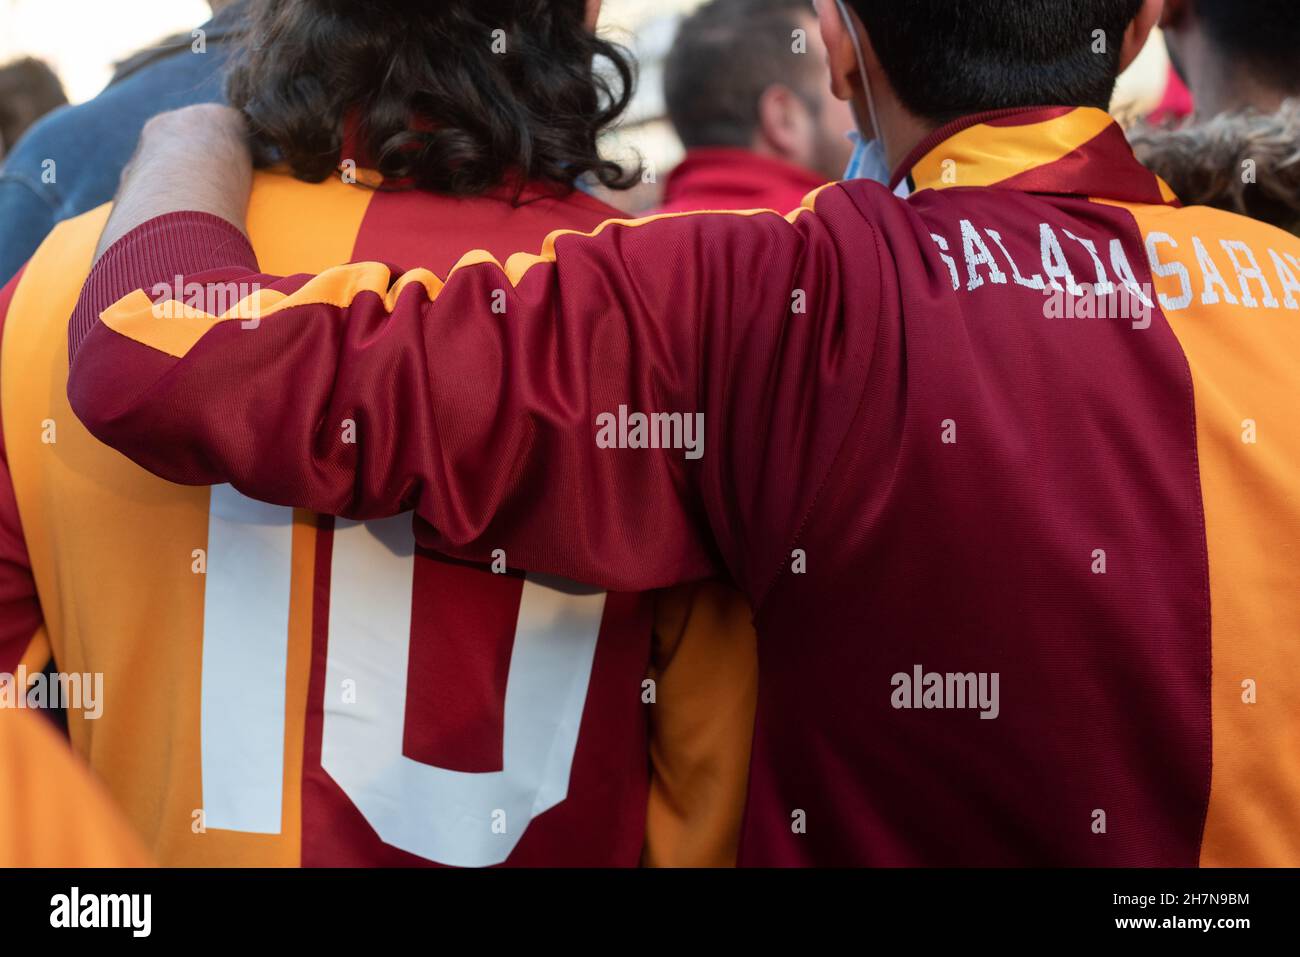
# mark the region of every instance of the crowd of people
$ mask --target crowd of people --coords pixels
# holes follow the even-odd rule
[[[0,72],[0,590],[0,675],[103,676],[102,715],[63,699],[65,747],[22,706],[0,707],[0,762],[30,784],[0,802],[0,864],[723,866],[739,864],[1300,864],[1300,771],[1286,750],[1300,729],[1300,545],[1297,294],[1300,290],[1300,19],[1281,0],[819,0],[709,0],[682,20],[664,67],[664,101],[685,153],[652,213],[631,221],[605,200],[641,178],[600,151],[632,100],[636,63],[599,33],[599,0],[341,4],[319,0],[216,0],[200,52],[186,35],[131,58],[96,99],[70,107],[36,64]],[[1159,25],[1192,113],[1123,130],[1105,113],[1116,80]],[[1051,291],[1158,312],[1148,336],[1111,321],[1044,324]],[[93,802],[92,834],[19,824],[54,793]],[[681,453],[683,415],[704,422],[700,460]],[[240,292],[214,308],[211,288]]]

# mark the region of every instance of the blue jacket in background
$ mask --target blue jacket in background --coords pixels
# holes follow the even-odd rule
[[[0,287],[19,271],[57,222],[80,215],[113,199],[122,171],[133,154],[143,125],[156,114],[198,103],[223,101],[223,68],[232,46],[231,35],[242,15],[241,4],[234,4],[202,27],[206,34],[206,53],[193,53],[188,35],[178,46],[153,55],[145,54],[92,101],[59,109],[40,120],[19,140],[0,168]],[[46,162],[53,159],[53,182],[46,182]]]

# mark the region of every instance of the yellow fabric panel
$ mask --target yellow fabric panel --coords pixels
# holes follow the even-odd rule
[[[1300,563],[1300,310],[1263,308],[1259,282],[1250,283],[1260,306],[1201,303],[1204,284],[1191,237],[1199,236],[1232,293],[1243,298],[1238,276],[1219,241],[1236,239],[1251,247],[1279,302],[1284,297],[1268,249],[1300,257],[1300,240],[1265,225],[1206,208],[1131,207],[1143,233],[1167,233],[1178,245],[1163,243],[1158,246],[1160,263],[1180,262],[1190,275],[1193,298],[1189,308],[1164,310],[1188,358],[1194,387],[1200,474],[1205,513],[1211,587],[1213,758],[1211,794],[1201,857],[1203,866],[1300,866]],[[1184,293],[1180,278],[1157,276],[1156,291],[1175,298]],[[1246,680],[1257,684],[1256,704],[1244,701]],[[1257,442],[1246,442],[1248,419],[1255,421]]]
[[[174,357],[183,357],[212,328],[220,322],[233,318],[244,319],[258,317],[274,303],[284,299],[283,295],[267,290],[247,301],[240,299],[235,308],[214,316],[170,299],[156,304],[145,292],[137,290],[122,300],[125,309],[110,316],[105,315],[105,324],[119,333]]]
[[[287,662],[286,712],[282,820],[284,841],[292,846],[286,852],[295,866],[301,862],[302,820],[302,773],[311,661],[316,563],[317,517],[305,510],[295,510],[292,543],[291,592]]]
[[[103,673],[104,717],[90,722],[74,711],[69,714],[69,729],[75,749],[97,770],[140,834],[163,857],[167,824],[199,807],[197,779],[187,793],[179,784],[197,776],[197,765],[166,745],[177,737],[197,741],[197,696],[203,581],[191,572],[191,551],[206,544],[208,490],[171,486],[154,478],[88,436],[68,406],[66,325],[108,210],[103,209],[58,227],[32,260],[12,301],[3,342],[3,414],[16,497],[52,649],[61,671]],[[55,442],[46,444],[40,434],[47,420],[56,426]]]
[[[67,403],[67,324],[108,212],[107,207],[60,225],[33,258],[17,290],[4,328],[0,405],[19,510],[53,652],[61,670],[104,674],[104,715],[95,721],[72,712],[68,719],[74,748],[92,765],[159,861],[165,865],[295,866],[300,862],[300,797],[304,715],[310,650],[316,524],[309,515],[294,515],[283,823],[280,836],[197,829],[196,816],[201,807],[200,707],[204,577],[192,571],[194,549],[207,549],[209,489],[174,486],[148,474],[86,433]],[[263,173],[256,180],[249,216],[253,242],[263,263],[282,272],[317,271],[347,260],[372,193],[336,182],[310,185]],[[47,445],[40,440],[47,418],[57,425],[57,441]],[[155,327],[173,321],[150,318]]]
[[[651,708],[651,783],[643,864],[658,867],[712,867],[735,866],[746,793],[758,687],[757,638],[748,604],[734,589],[715,581],[665,591],[657,607],[655,641],[650,675],[656,682],[656,702]]]
[[[0,851],[0,867],[150,867],[154,863],[107,796],[46,720],[29,711],[0,708]]]
[[[100,223],[96,221],[65,224],[34,259],[15,297],[7,324],[3,358],[7,368],[23,367],[23,376],[7,376],[3,407],[7,425],[53,418],[59,433],[53,446],[11,438],[10,461],[29,551],[56,659],[62,671],[104,674],[104,716],[92,722],[74,710],[67,715],[73,744],[99,773],[160,860],[198,861],[185,855],[180,845],[191,841],[193,812],[201,807],[198,746],[203,579],[191,571],[193,549],[206,547],[208,491],[168,485],[144,472],[85,433],[66,403],[66,321],[77,294],[76,280],[87,271]],[[176,741],[193,743],[193,747],[175,748]]]

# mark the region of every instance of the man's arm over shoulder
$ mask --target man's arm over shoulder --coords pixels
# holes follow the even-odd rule
[[[194,484],[229,483],[257,498],[361,519],[413,509],[434,527],[426,545],[478,560],[504,546],[512,563],[617,588],[653,587],[715,573],[722,559],[751,597],[780,570],[781,554],[804,515],[857,406],[872,336],[860,323],[844,323],[844,299],[877,296],[874,257],[846,280],[825,221],[808,211],[801,214],[701,214],[605,224],[592,235],[555,234],[538,256],[513,256],[505,265],[471,252],[444,282],[424,269],[398,276],[374,263],[339,267],[314,278],[263,276],[242,233],[216,217],[187,212],[148,221],[115,244],[96,266],[71,325],[73,408],[96,436],[168,480]],[[155,298],[221,298],[224,309],[187,309],[183,318],[161,318]],[[230,300],[252,293],[241,314]],[[841,199],[835,215],[853,215]]]

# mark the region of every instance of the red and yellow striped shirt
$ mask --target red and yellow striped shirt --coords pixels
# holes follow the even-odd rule
[[[660,864],[726,863],[735,856],[753,711],[755,647],[748,614],[735,592],[711,582],[659,594],[590,588],[523,570],[506,550],[476,564],[448,560],[416,543],[409,517],[361,524],[253,501],[228,486],[211,489],[170,484],[149,474],[91,436],[68,408],[66,326],[108,210],[60,225],[1,298],[0,398],[7,465],[0,476],[0,672],[53,657],[61,671],[103,675],[103,714],[69,713],[72,742],[103,780],[164,865],[638,864],[644,852]],[[416,192],[384,192],[334,181],[313,186],[272,172],[258,177],[249,213],[253,239],[263,260],[284,272],[320,270],[341,259],[415,261],[445,271],[465,244],[481,244],[500,253],[537,243],[555,227],[591,228],[614,211],[578,192],[561,198],[530,188],[516,207],[502,197],[459,200]],[[729,667],[721,712],[709,681],[688,679],[672,663],[697,657],[696,642],[716,643]],[[402,401],[410,371],[368,381],[370,394],[380,404]],[[678,748],[669,738],[680,725],[704,727],[714,746]],[[258,371],[229,364],[220,378],[232,396]],[[249,426],[276,429],[277,409],[265,406],[243,419]],[[292,404],[302,383],[283,379],[278,400]]]

